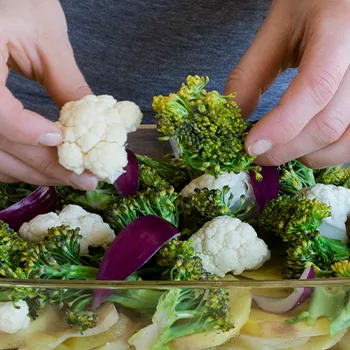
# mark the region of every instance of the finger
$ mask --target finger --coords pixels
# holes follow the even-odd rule
[[[59,164],[58,158],[57,149],[47,147],[25,146],[17,144],[0,137],[0,147],[1,149],[28,164],[33,168],[48,177],[54,179],[59,183],[75,187],[84,190],[93,190],[97,187],[98,179],[91,174],[85,173],[77,175],[66,169]]]
[[[350,128],[348,128],[340,139],[334,143],[322,149],[307,155],[298,159],[301,162],[307,166],[314,169],[319,169],[324,168],[335,165],[346,163],[350,161]]]
[[[349,65],[350,45],[350,40],[333,34],[337,30],[342,32],[342,28],[332,28],[328,31],[324,31],[320,34],[315,34],[310,40],[301,62],[298,74],[282,97],[278,106],[270,112],[256,124],[247,137],[245,143],[246,148],[249,154],[254,155],[260,155],[268,151],[272,148],[286,143],[295,138],[310,120],[326,106],[336,92]]]
[[[58,183],[50,178],[42,174],[20,160],[5,152],[0,149],[0,173],[4,176],[8,178],[13,178],[15,173],[17,181],[26,183],[34,185],[53,185]]]
[[[24,109],[23,105],[15,98],[5,85],[8,74],[8,70],[7,63],[9,55],[6,43],[0,39],[0,134],[4,135],[10,138],[14,141],[24,144],[44,144],[50,146],[58,146],[62,141],[60,131],[55,124],[49,121],[35,113]]]
[[[39,49],[39,52],[43,66],[43,77],[42,82],[48,93],[58,106],[62,107],[66,102],[77,100],[87,95],[92,93],[83,75],[77,65],[73,51],[68,39],[61,38],[55,45],[45,45]]]
[[[0,173],[0,183],[15,183],[19,181],[16,178],[5,175],[4,175]]]
[[[16,99],[8,89],[4,86],[0,86],[0,134],[10,139],[14,142],[29,145],[35,145],[58,146],[62,141],[61,132],[55,124],[35,113],[24,108],[20,101]]]
[[[279,146],[260,156],[255,161],[261,165],[279,165],[306,155],[321,149],[338,140],[343,134],[350,124],[350,105],[348,102],[350,87],[350,69],[348,69],[335,95],[328,105],[309,122],[296,138],[286,144]]]
[[[258,105],[262,92],[266,91],[279,74],[282,68],[282,63],[286,54],[288,40],[286,40],[287,32],[287,27],[283,21],[284,17],[273,15],[273,9],[269,13],[264,23],[255,38],[252,44],[240,61],[237,66],[228,77],[225,88],[225,95],[235,91],[237,95],[235,99],[242,112],[243,118],[248,118]]]

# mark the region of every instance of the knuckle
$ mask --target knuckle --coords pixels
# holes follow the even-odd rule
[[[319,168],[319,164],[313,159],[311,155],[307,155],[298,159],[299,162],[312,169],[317,169]]]
[[[278,166],[283,164],[287,162],[286,161],[281,155],[276,153],[277,152],[270,152],[270,153],[266,155],[266,160],[269,165],[274,166]]]
[[[328,71],[324,71],[316,76],[309,79],[308,83],[309,89],[309,93],[312,99],[316,105],[322,108],[329,102],[336,92],[338,85],[338,80],[335,76],[335,74]]]
[[[316,141],[320,146],[324,146],[336,142],[341,137],[343,133],[346,129],[346,126],[344,122],[345,117],[340,111],[334,111],[325,118],[321,118],[316,121],[316,130],[315,128],[316,136]]]
[[[56,167],[55,166],[55,162],[51,159],[46,159],[42,160],[39,166],[41,172],[47,175],[47,176],[51,176],[55,174]]]

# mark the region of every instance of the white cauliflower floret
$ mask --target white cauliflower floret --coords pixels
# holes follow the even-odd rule
[[[202,260],[204,269],[211,273],[218,275],[220,277],[224,277],[226,273],[231,272],[237,276],[246,270],[255,270],[262,266],[271,256],[269,249],[263,240],[257,237],[257,234],[253,227],[246,223],[240,221],[239,219],[228,216],[219,216],[204,224],[204,226],[192,236],[193,246],[197,254]]]
[[[87,254],[89,250],[89,247],[95,247],[102,246],[106,245],[110,243],[114,240],[115,236],[114,232],[107,223],[105,223],[100,215],[87,212],[82,208],[76,205],[68,205],[60,212],[59,217],[61,221],[62,225],[67,225],[73,228],[80,228],[80,233],[82,237],[80,247],[80,254]]]
[[[254,194],[249,175],[247,172],[241,172],[237,174],[230,172],[224,172],[216,178],[213,175],[205,174],[193,180],[186,186],[182,190],[180,194],[185,197],[189,196],[190,194],[194,192],[195,188],[203,189],[204,188],[208,188],[209,190],[216,189],[222,190],[224,186],[229,186],[230,192],[226,196],[227,200],[231,194],[232,196],[232,200],[229,206],[232,210],[238,209],[241,203],[240,199],[243,194],[245,197],[245,202],[243,207],[245,208],[255,200]]]
[[[127,134],[136,130],[141,123],[142,113],[138,106],[134,102],[126,101],[117,102],[112,96],[106,95],[94,96],[96,95],[88,95],[80,100],[70,102],[64,105],[61,111],[59,120],[57,124],[62,132],[63,142],[58,148],[58,153],[59,161],[61,165],[79,175],[88,170],[105,182],[112,183],[123,173],[123,169],[127,163],[127,157],[125,146],[127,139]]]
[[[82,237],[80,247],[80,254],[87,254],[89,251],[89,247],[95,247],[108,245],[110,243],[114,240],[115,236],[114,232],[107,223],[104,222],[101,216],[93,213],[89,213],[78,205],[68,205],[58,215],[52,212],[47,214],[38,215],[30,221],[22,224],[19,230],[19,233],[23,239],[33,243],[38,243],[44,240],[47,235],[50,228],[66,225],[74,229],[79,228],[79,232]]]
[[[51,212],[46,214],[42,214],[37,216],[28,222],[23,223],[20,228],[19,231],[20,236],[27,241],[35,244],[40,242],[44,239],[48,232],[49,228],[60,226],[61,222],[59,217],[55,212]]]
[[[12,334],[22,329],[28,329],[30,322],[30,317],[28,316],[29,310],[27,303],[22,300],[20,300],[14,304],[17,306],[15,307],[13,302],[0,302],[0,332]]]
[[[134,103],[130,101],[119,101],[114,107],[119,113],[122,116],[124,116],[124,124],[126,129],[128,133],[136,131],[137,128],[141,123],[142,118],[142,114],[138,106]]]
[[[98,175],[101,180],[109,183],[113,183],[121,174],[125,172],[123,168],[127,165],[127,153],[124,147],[114,143],[100,143],[87,154],[84,158],[84,169],[94,169],[94,174]]]
[[[319,231],[322,236],[329,238],[338,239],[345,243],[349,242],[346,230],[346,222],[350,214],[350,190],[344,187],[330,184],[317,184],[305,189],[301,190],[305,194],[306,198],[311,200],[315,198],[322,202],[331,206],[331,216],[322,220],[319,226]]]

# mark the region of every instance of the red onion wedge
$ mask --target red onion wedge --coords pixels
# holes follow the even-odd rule
[[[273,166],[262,166],[262,169],[260,173],[262,177],[262,181],[257,181],[255,172],[251,170],[249,172],[251,182],[256,200],[259,210],[262,211],[265,204],[269,201],[273,199],[278,197],[279,189],[279,175],[278,168]]]
[[[117,180],[114,183],[114,185],[118,191],[121,196],[128,196],[132,195],[136,193],[138,189],[139,179],[139,166],[137,158],[135,154],[130,150],[126,148],[128,163],[124,169],[126,172],[119,176]]]
[[[44,214],[56,210],[57,202],[56,192],[54,187],[40,186],[35,190],[31,194],[24,198],[20,201],[5,209],[0,212],[0,219],[7,223],[14,230],[18,230],[24,222],[28,222],[35,217],[40,214]]]
[[[264,311],[270,313],[278,314],[282,314],[287,312],[297,307],[310,297],[313,292],[313,288],[308,287],[306,288],[296,288],[288,297],[279,299],[277,298],[270,298],[254,295],[253,294],[253,299],[257,306]],[[313,267],[310,267],[305,269],[303,273],[300,277],[300,280],[313,279],[315,278],[315,273]]]
[[[97,276],[97,280],[124,280],[146,263],[163,245],[176,236],[180,234],[179,230],[169,222],[162,218],[151,215],[147,215],[136,219],[122,230],[114,240],[105,254],[99,268]],[[98,289],[94,291],[94,296],[92,306],[95,309],[102,304],[105,299],[114,292],[110,290]]]

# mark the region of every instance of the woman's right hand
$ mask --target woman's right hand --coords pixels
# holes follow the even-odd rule
[[[96,177],[86,173],[79,176],[65,169],[58,162],[57,147],[62,141],[60,131],[54,123],[35,113],[24,108],[20,101],[16,99],[5,85],[9,70],[12,69],[30,79],[36,80],[43,85],[50,96],[59,107],[70,101],[79,99],[91,92],[76,63],[71,45],[68,38],[65,16],[58,0],[0,0],[0,182],[24,182],[36,185],[68,185],[85,190],[94,189],[98,183]]]

